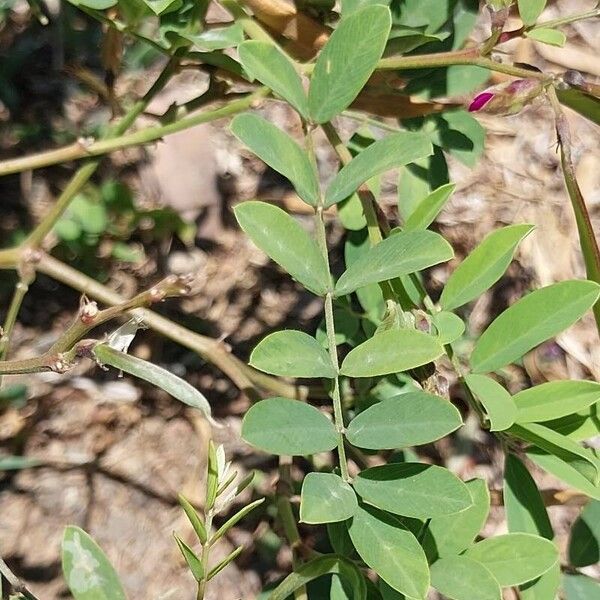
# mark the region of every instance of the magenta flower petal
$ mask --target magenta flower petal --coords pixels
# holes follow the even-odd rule
[[[469,112],[474,112],[479,110],[485,106],[494,96],[496,94],[489,92],[482,92],[475,97],[469,106],[468,109]]]

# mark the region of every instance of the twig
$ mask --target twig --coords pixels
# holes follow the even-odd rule
[[[591,220],[583,195],[577,181],[571,153],[571,137],[568,123],[557,96],[555,87],[551,84],[547,89],[549,99],[555,114],[557,135],[561,153],[561,163],[564,179],[575,217],[578,230],[580,245],[587,273],[587,278],[600,284],[600,251]],[[597,328],[600,336],[600,300],[593,307]]]
[[[248,366],[232,354],[224,343],[191,331],[180,325],[148,309],[135,309],[131,313],[139,315],[148,326],[168,338],[196,352],[229,377],[237,387],[252,399],[258,399],[258,390],[263,390],[274,394],[291,398],[304,399],[308,396],[308,388],[287,383],[283,381],[260,372]],[[97,300],[109,305],[122,304],[126,299],[107,287],[69,266],[41,252],[36,266],[37,270]],[[12,252],[8,255],[15,261],[11,264],[4,263],[4,268],[15,268],[19,263],[19,252]]]
[[[23,582],[13,573],[4,560],[0,556],[0,571],[11,587],[13,591],[24,596],[28,600],[39,600],[39,598],[29,591]]]

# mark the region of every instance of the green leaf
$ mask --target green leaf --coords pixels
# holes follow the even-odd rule
[[[201,543],[204,544],[207,539],[207,534],[205,526],[194,507],[191,504],[181,493],[178,497],[179,502],[182,507]]]
[[[143,0],[144,2],[150,9],[155,15],[159,16],[165,13],[171,12],[177,10],[182,4],[182,0]]]
[[[306,119],[308,115],[308,103],[307,96],[304,90],[300,76],[290,59],[278,48],[273,43],[255,40],[247,40],[238,46],[239,58],[244,68],[250,76],[258,80],[288,102]]]
[[[475,374],[467,374],[464,378],[465,382],[475,397],[480,401],[484,408],[490,424],[490,431],[502,431],[507,429],[515,422],[517,411],[513,398],[505,388],[497,382],[488,376]]]
[[[480,245],[475,248],[456,269],[449,278],[445,286],[440,299],[441,306],[447,311],[461,306],[479,296],[500,279],[512,260],[517,246],[533,229],[533,225],[523,224],[510,226],[495,230],[484,238]]]
[[[448,470],[442,467],[417,463],[394,463],[362,470],[354,480],[353,485],[358,495],[369,504],[398,515],[424,519],[441,515],[454,514],[469,508],[472,503],[469,491],[465,484]]]
[[[537,41],[554,46],[563,47],[566,42],[566,35],[561,31],[555,29],[545,28],[538,28],[530,31],[526,32],[526,36]]]
[[[583,448],[573,441],[537,423],[530,423],[526,425],[515,424],[508,430],[510,434],[533,444],[557,456],[567,463],[595,486],[599,483],[599,463],[589,449]]]
[[[209,581],[240,555],[244,548],[243,546],[240,546],[234,550],[222,560],[214,567],[210,570],[206,578]]]
[[[583,509],[579,517],[572,526],[568,550],[568,555],[570,564],[575,567],[585,567],[600,562],[600,501],[591,500]]]
[[[423,133],[405,132],[400,132],[388,135],[384,138],[373,143],[363,150],[339,171],[327,189],[325,197],[325,207],[331,206],[347,198],[369,179],[392,168],[401,166],[433,154],[433,148],[427,136]]]
[[[278,397],[263,400],[253,405],[245,415],[242,424],[242,438],[251,445],[272,454],[281,455],[308,455],[333,449],[337,444],[337,435],[334,425],[324,414],[314,407],[299,401]]]
[[[349,528],[349,533],[356,550],[365,563],[394,589],[412,598],[425,598],[430,581],[427,560],[423,550],[414,535],[402,526],[398,520],[391,515],[367,506],[359,506]]]
[[[285,578],[269,596],[267,600],[287,600],[297,590],[308,583],[320,577],[331,574],[338,575],[345,588],[349,593],[348,597],[354,600],[366,600],[366,586],[365,581],[360,571],[352,561],[336,555],[322,555],[305,563]]]
[[[563,586],[566,596],[566,600],[596,600],[600,599],[600,583],[599,583],[590,577],[579,574],[574,575],[563,575]]]
[[[103,10],[111,7],[117,4],[117,0],[69,0],[71,4],[77,6],[81,6],[92,9],[97,10]]]
[[[204,576],[204,570],[201,559],[196,554],[193,549],[175,534],[173,534],[180,551],[184,558],[195,580],[198,582],[202,580]]]
[[[109,365],[146,381],[165,391],[172,396],[187,405],[200,410],[208,420],[214,423],[211,416],[211,407],[204,395],[184,380],[163,368],[149,362],[112,348],[108,344],[102,343],[94,346],[92,353],[101,365]]]
[[[331,36],[318,57],[311,79],[309,94],[309,109],[313,120],[318,123],[326,122],[349,106],[359,93],[371,75],[383,53],[391,27],[391,18],[389,8],[379,5],[375,5],[361,8],[342,20]]]
[[[5,455],[0,457],[0,471],[18,470],[35,467],[44,464],[40,459],[17,455]]]
[[[341,369],[342,374],[351,377],[370,377],[395,373],[421,366],[436,359],[443,354],[444,350],[435,337],[426,334],[418,331],[405,329],[401,330],[390,329],[377,334],[352,350],[343,361]]]
[[[517,359],[537,345],[562,331],[574,323],[593,306],[600,295],[600,286],[592,281],[573,280],[557,283],[537,290],[527,295],[499,315],[483,333],[476,344],[471,356],[471,365],[474,372],[488,372],[501,368]]]
[[[327,534],[332,547],[337,554],[349,557],[354,552],[354,548],[348,533],[349,520],[344,522],[331,522],[326,524]]]
[[[519,13],[523,22],[527,26],[534,25],[544,9],[546,4],[546,0],[518,0],[518,5]]]
[[[589,381],[572,381],[552,381],[522,391],[515,395],[513,399],[518,411],[516,421],[520,423],[547,421],[569,415],[583,410],[600,401],[600,383]]]
[[[338,475],[331,473],[318,473],[314,472],[308,474],[304,479],[301,492],[300,521],[305,523],[316,524],[343,521],[352,517],[358,505],[356,496],[350,485],[341,479]]]
[[[526,456],[542,469],[553,475],[570,486],[582,492],[595,499],[600,500],[600,487],[595,486],[568,463],[560,458],[541,449],[534,446],[527,450]]]
[[[465,324],[463,320],[452,312],[445,311],[441,311],[432,315],[431,320],[437,331],[437,337],[440,344],[445,345],[451,344],[461,337],[465,330]]]
[[[450,245],[438,234],[430,231],[414,231],[410,232],[400,232],[392,235],[371,248],[347,269],[340,277],[335,287],[335,294],[339,297],[350,293],[361,287],[409,274],[448,260],[453,257],[453,251]]]
[[[425,392],[417,391],[399,395],[382,401],[368,408],[353,419],[347,428],[346,437],[349,442],[358,447],[368,449],[398,449],[425,444],[440,439],[459,428],[462,424],[460,413],[456,407],[445,399]]]
[[[437,560],[431,567],[431,582],[433,587],[447,598],[454,600],[502,600],[501,588],[496,580],[487,568],[480,563],[465,556],[451,556]]]
[[[75,600],[125,600],[126,596],[117,574],[100,547],[96,543],[85,531],[75,526],[68,526],[65,530],[62,543],[62,563],[63,573],[67,584]]]
[[[523,533],[511,533],[486,539],[477,543],[466,550],[464,555],[483,564],[492,574],[502,587],[512,586],[525,583],[543,574],[552,568],[558,559],[558,551],[551,541],[535,535]]]
[[[236,524],[253,510],[264,502],[264,497],[254,501],[244,507],[226,521],[215,533],[212,537],[210,543],[213,544],[222,537]]]
[[[445,112],[439,116],[439,120],[446,123],[447,127],[440,127],[439,139],[441,147],[451,155],[468,167],[473,168],[483,153],[486,133],[485,129],[470,113],[465,110]]]
[[[564,90],[557,90],[558,97],[561,103],[567,106],[598,125],[600,125],[600,98],[591,95],[579,90],[571,88]]]
[[[315,242],[298,223],[297,221],[281,209],[263,202],[247,201],[235,206],[234,212],[240,226],[254,243],[258,247],[292,276],[309,290],[318,295],[325,295],[330,285],[329,269]]]
[[[262,339],[254,349],[250,357],[249,364],[262,371],[279,376],[302,377],[316,378],[317,377],[334,378],[336,374],[327,351],[323,347],[316,339],[309,335],[300,331],[285,330],[273,333]]]
[[[579,441],[586,440],[600,434],[600,421],[598,418],[598,403],[586,410],[557,419],[543,422],[545,426],[575,441]]]
[[[552,541],[554,534],[542,498],[535,482],[525,466],[518,457],[509,453],[506,456],[504,472],[504,488],[503,492],[504,502],[509,531],[514,533],[519,532],[539,535]]]
[[[429,522],[428,533],[424,539],[427,544],[429,536],[433,541],[433,547],[430,552],[436,557],[446,557],[455,555],[463,551],[471,544],[485,524],[489,512],[490,502],[490,495],[485,481],[481,479],[474,479],[465,483],[470,493],[472,505],[458,514],[435,517]]]
[[[555,599],[560,585],[561,572],[560,561],[557,561],[551,569],[538,578],[519,586],[519,595],[521,600],[542,600]]]
[[[305,151],[286,133],[263,118],[253,114],[246,113],[235,116],[230,126],[232,133],[265,163],[288,179],[292,184],[301,198],[310,205],[316,206],[319,200],[319,186],[316,173]]]
[[[210,51],[231,48],[243,42],[244,38],[244,34],[243,29],[240,23],[235,23],[225,27],[216,27],[207,29],[196,35],[182,33],[178,34],[196,47],[202,50]]]
[[[439,187],[422,200],[408,218],[404,226],[404,231],[408,231],[426,229],[437,217],[455,190],[456,185],[453,182]]]

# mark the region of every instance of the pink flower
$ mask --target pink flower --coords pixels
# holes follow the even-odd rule
[[[475,112],[480,111],[492,114],[505,115],[511,115],[519,112],[536,97],[543,91],[543,83],[537,79],[519,79],[491,87],[477,95],[471,102],[468,108],[469,112]]]

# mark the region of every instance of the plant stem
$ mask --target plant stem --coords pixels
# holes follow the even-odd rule
[[[303,386],[295,386],[253,369],[232,355],[224,343],[191,331],[172,321],[148,309],[137,309],[131,312],[140,316],[148,326],[168,338],[199,354],[229,377],[237,387],[252,400],[260,399],[259,389],[290,398],[305,399],[309,390]],[[122,304],[126,299],[102,284],[42,252],[36,265],[37,270],[91,297],[109,305]],[[19,262],[20,253],[13,249],[5,255],[15,261],[11,265],[6,259],[2,266],[15,268]]]
[[[530,31],[541,28],[555,28],[564,25],[591,18],[600,17],[600,7],[596,7],[595,9],[582,13],[574,14],[542,22],[536,23],[534,27],[527,29],[527,31]]]
[[[211,543],[211,531],[213,518],[214,516],[212,507],[206,511],[205,518],[205,526],[207,534],[207,538],[202,547],[202,556],[201,560],[202,564],[202,571],[204,575],[202,579],[198,583],[197,600],[204,600],[205,592],[208,581],[207,577],[208,573],[209,558]]]
[[[17,282],[5,320],[4,325],[1,329],[0,344],[0,362],[3,361],[8,352],[12,332],[23,300],[28,290],[31,280],[22,278]]]
[[[440,53],[409,56],[394,56],[381,59],[377,66],[377,70],[408,70],[459,65],[477,66],[521,78],[536,78],[544,81],[549,78],[546,74],[516,66],[500,63],[488,58],[480,56],[478,47],[474,47],[464,50]]]
[[[160,139],[167,135],[181,131],[200,124],[231,116],[248,108],[268,94],[268,88],[259,88],[257,91],[220,108],[185,117],[177,121],[161,126],[153,126],[130,134],[97,141],[85,146],[77,142],[69,146],[16,159],[11,159],[0,163],[0,176],[91,156],[98,156],[132,146],[146,144]]]
[[[583,195],[577,181],[571,153],[571,137],[568,123],[557,96],[555,87],[550,85],[547,89],[549,99],[555,114],[557,135],[561,153],[561,163],[564,180],[572,206],[578,230],[580,245],[586,269],[588,279],[600,284],[600,251],[591,220]],[[600,335],[600,300],[594,305],[593,310],[599,335]]]
[[[339,365],[335,332],[333,308],[333,294],[329,290],[325,296],[324,303],[325,320],[329,354],[335,373],[333,384],[332,396],[334,413],[334,420],[337,433],[338,441],[337,447],[340,470],[342,478],[346,482],[350,481],[344,444],[344,435],[345,429],[344,425],[339,380]],[[317,241],[327,265],[329,266],[325,227],[323,217],[323,209],[322,204],[315,209],[315,220]]]
[[[30,592],[23,582],[13,573],[4,560],[0,556],[0,574],[4,577],[11,587],[12,591],[23,596],[27,600],[39,600],[37,596]]]

